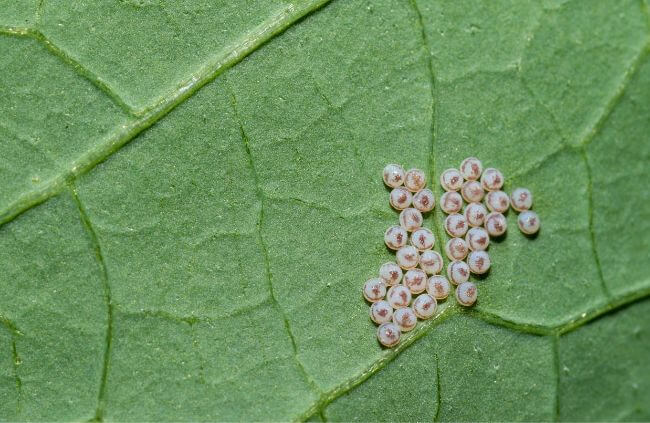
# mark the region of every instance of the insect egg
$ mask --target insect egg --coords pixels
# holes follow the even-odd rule
[[[378,278],[374,278],[369,280],[364,284],[363,289],[363,294],[365,299],[371,302],[376,302],[382,300],[386,295],[386,285]]]
[[[492,212],[487,215],[485,219],[484,226],[490,236],[497,237],[502,235],[506,232],[507,228],[507,222],[504,215],[496,212]]]
[[[487,191],[493,191],[500,190],[504,183],[504,178],[502,173],[498,169],[492,168],[487,168],[483,173],[480,180],[483,188]]]
[[[485,198],[485,202],[489,211],[493,212],[504,213],[507,211],[510,204],[510,200],[508,195],[502,191],[491,191],[486,194]]]
[[[463,261],[453,261],[448,265],[447,270],[447,274],[449,281],[455,285],[457,285],[467,281],[469,278],[470,270],[467,264]]]
[[[420,251],[429,250],[434,246],[435,242],[435,237],[433,233],[427,228],[420,228],[413,232],[410,239],[410,243]]]
[[[391,262],[387,262],[380,267],[379,274],[380,279],[387,285],[391,286],[400,283],[403,275],[402,269],[395,263]]]
[[[540,225],[540,220],[537,214],[534,211],[528,210],[519,214],[518,219],[518,225],[520,230],[525,234],[531,235],[536,233],[539,229]]]
[[[420,191],[422,189],[426,186],[426,175],[422,170],[413,168],[407,171],[405,176],[404,185],[409,191],[414,192]]]
[[[368,279],[363,286],[363,297],[372,303],[383,300],[386,295],[386,285],[378,278],[374,278],[372,279]]]
[[[470,282],[464,282],[457,287],[455,295],[458,303],[464,306],[472,306],[475,302],[477,298],[477,288],[475,284]]]
[[[485,193],[480,183],[476,181],[466,181],[461,188],[461,192],[462,196],[468,203],[479,202],[483,199]]]
[[[467,259],[467,263],[469,268],[472,273],[477,274],[483,274],[487,272],[490,268],[491,264],[490,258],[487,252],[483,251],[472,251],[469,255]]]
[[[387,295],[387,300],[391,307],[397,309],[401,308],[406,307],[410,304],[412,296],[410,290],[403,285],[399,284],[389,288]]]
[[[466,241],[461,238],[450,238],[445,245],[445,252],[447,256],[450,260],[463,260],[467,255],[469,251]]]
[[[369,313],[372,321],[378,324],[382,324],[391,321],[393,313],[393,309],[387,301],[382,300],[377,302],[373,303],[370,307]]]
[[[412,201],[412,193],[405,188],[400,186],[393,189],[390,193],[389,198],[389,202],[392,207],[398,210],[402,210],[410,206]]]
[[[489,245],[489,235],[487,231],[483,228],[477,227],[469,229],[466,235],[465,240],[470,250],[475,251],[481,251],[486,249]]]
[[[405,307],[396,310],[393,314],[393,322],[402,332],[406,332],[414,329],[417,323],[417,317],[414,311],[409,307]]]
[[[415,299],[413,303],[413,309],[416,316],[423,320],[432,317],[435,313],[437,307],[437,303],[435,298],[430,295],[426,294],[422,294]]]
[[[513,209],[520,212],[530,209],[532,206],[533,198],[532,194],[528,189],[524,188],[516,188],[511,194],[511,205]]]
[[[423,221],[420,211],[414,208],[406,208],[400,212],[399,219],[400,225],[404,228],[409,232],[412,232],[420,228]]]
[[[408,235],[407,230],[400,226],[390,226],[386,231],[384,236],[384,240],[387,247],[393,250],[397,250],[405,246],[408,240]]]
[[[403,184],[405,177],[405,171],[400,165],[396,164],[389,164],[384,167],[383,173],[383,179],[385,184],[390,187],[393,188],[397,187]]]
[[[416,248],[412,246],[408,245],[397,250],[396,257],[396,262],[401,268],[406,270],[414,268],[418,265],[419,261],[419,254]]]
[[[447,298],[450,292],[451,288],[448,280],[444,276],[438,275],[434,275],[429,278],[426,289],[427,293],[437,299],[441,300]]]
[[[448,214],[458,213],[462,209],[463,200],[461,196],[458,192],[452,191],[448,191],[443,194],[440,199],[440,206],[443,211]]]
[[[398,344],[401,337],[401,333],[399,329],[395,324],[391,322],[387,322],[380,325],[377,331],[377,338],[381,344],[387,347],[392,347]]]
[[[428,274],[437,274],[441,272],[443,267],[443,259],[441,255],[437,252],[432,250],[427,250],[422,252],[420,258],[420,268]]]
[[[445,191],[456,191],[460,189],[462,185],[463,181],[463,177],[457,169],[451,168],[446,170],[442,173],[440,177],[440,181],[441,185]]]
[[[420,269],[412,269],[408,270],[404,276],[404,285],[414,294],[418,294],[424,291],[426,287],[427,280],[427,276],[425,272]]]
[[[483,225],[485,217],[488,213],[488,212],[484,205],[480,203],[469,203],[465,208],[464,215],[467,222],[470,226],[477,227]]]
[[[423,189],[414,194],[412,202],[414,207],[423,213],[431,211],[435,205],[435,199],[434,195],[432,191],[428,189]]]
[[[460,168],[460,172],[465,180],[478,180],[481,175],[482,171],[482,164],[480,160],[474,157],[469,157],[462,161]]]
[[[468,225],[466,220],[464,216],[460,214],[450,214],[445,220],[444,225],[446,232],[452,237],[461,237],[465,235],[468,229]]]

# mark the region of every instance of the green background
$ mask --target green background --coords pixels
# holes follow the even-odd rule
[[[0,420],[650,420],[650,236],[650,16],[648,0],[559,1],[325,0],[282,1],[114,0],[104,1],[0,0]],[[359,288],[393,255],[381,243],[384,229],[397,221],[381,179],[381,168],[391,161],[425,169],[439,198],[438,175],[471,154],[505,173],[507,190],[524,185],[532,190],[543,227],[535,239],[516,231],[516,213],[508,213],[509,235],[489,248],[494,268],[479,283],[479,303],[466,311],[448,299],[435,319],[422,323],[393,350],[381,349]],[[442,214],[437,207],[425,220],[443,245]]]

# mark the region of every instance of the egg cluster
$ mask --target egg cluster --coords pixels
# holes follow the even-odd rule
[[[499,237],[507,231],[507,224],[504,214],[510,206],[520,212],[518,224],[522,232],[532,235],[539,230],[539,217],[531,211],[532,195],[526,188],[516,188],[509,197],[502,189],[504,182],[503,174],[495,168],[483,169],[481,161],[471,156],[462,162],[459,169],[447,169],[440,176],[440,182],[445,191],[440,200],[440,207],[447,215],[443,226],[450,237],[444,247],[444,253],[450,261],[446,271],[447,277],[440,275],[443,268],[443,257],[433,249],[436,239],[432,231],[422,226],[424,213],[430,212],[435,206],[435,197],[432,191],[426,188],[426,174],[420,169],[405,170],[398,164],[388,164],[383,171],[383,182],[390,188],[389,203],[399,213],[399,225],[390,226],[383,236],[387,247],[396,252],[395,261],[383,264],[379,270],[379,277],[368,280],[363,286],[363,295],[370,304],[370,317],[378,326],[377,337],[382,345],[389,347],[398,345],[402,333],[414,329],[419,319],[428,319],[435,314],[438,300],[444,300],[450,295],[451,284],[456,285],[455,294],[456,301],[463,306],[472,306],[477,300],[477,286],[469,280],[470,273],[485,274],[492,265],[487,250],[491,237]]]

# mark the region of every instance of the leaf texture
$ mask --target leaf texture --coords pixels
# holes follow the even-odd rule
[[[0,0],[0,175],[4,180],[0,203],[0,420],[230,421],[235,420],[437,420],[650,420],[647,307],[649,302],[650,142],[650,18],[647,1],[497,1],[486,4],[464,1],[350,1],[170,2],[149,0],[71,3]],[[531,189],[544,226],[533,240],[516,231],[516,214],[508,213],[509,235],[489,247],[494,269],[479,284],[479,304],[468,311],[447,300],[435,318],[420,325],[393,350],[379,348],[359,287],[393,256],[381,243],[385,228],[397,221],[378,173],[388,161],[425,169],[438,197],[438,175],[472,154],[505,173],[507,190],[523,185]],[[444,217],[436,208],[424,222],[436,232],[438,249],[447,239],[439,229]]]

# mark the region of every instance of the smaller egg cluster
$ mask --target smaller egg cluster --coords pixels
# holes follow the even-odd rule
[[[477,157],[469,157],[462,161],[458,169],[452,168],[445,170],[440,177],[440,184],[445,191],[440,200],[441,209],[447,214],[444,224],[444,228],[450,238],[445,245],[445,254],[451,262],[447,267],[447,275],[452,284],[457,285],[456,298],[459,304],[469,306],[475,303],[477,296],[477,289],[475,284],[468,282],[470,274],[481,275],[487,273],[492,265],[490,257],[487,251],[491,238],[503,236],[507,230],[507,222],[505,214],[510,206],[521,213],[518,221],[521,231],[527,234],[535,234],[539,229],[540,221],[538,215],[529,210],[532,205],[532,195],[528,189],[518,188],[513,191],[510,196],[502,190],[505,180],[502,172],[495,168],[484,168],[482,163]]]
[[[489,271],[491,263],[487,250],[491,238],[503,235],[508,228],[504,214],[510,206],[520,212],[518,223],[523,233],[533,234],[539,230],[539,217],[531,211],[532,195],[526,188],[516,188],[509,197],[502,189],[505,180],[503,174],[496,168],[483,169],[481,161],[473,156],[462,161],[459,169],[447,169],[440,176],[440,183],[445,192],[440,199],[440,207],[447,215],[443,227],[450,237],[442,249],[450,262],[447,266],[447,277],[440,275],[444,267],[443,257],[433,249],[437,239],[430,229],[423,227],[423,214],[432,211],[436,204],[434,193],[426,187],[426,174],[420,169],[405,170],[399,164],[388,164],[383,171],[383,182],[390,188],[389,203],[399,214],[399,223],[385,230],[384,241],[388,248],[395,251],[395,261],[381,264],[378,277],[368,280],[363,287],[363,297],[371,303],[369,312],[371,320],[379,325],[377,336],[382,346],[391,347],[399,343],[402,333],[415,329],[418,319],[425,320],[435,315],[438,301],[446,299],[451,291],[451,284],[456,285],[455,298],[462,306],[472,306],[476,301],[478,292],[475,284],[469,281],[470,273],[481,275]]]

